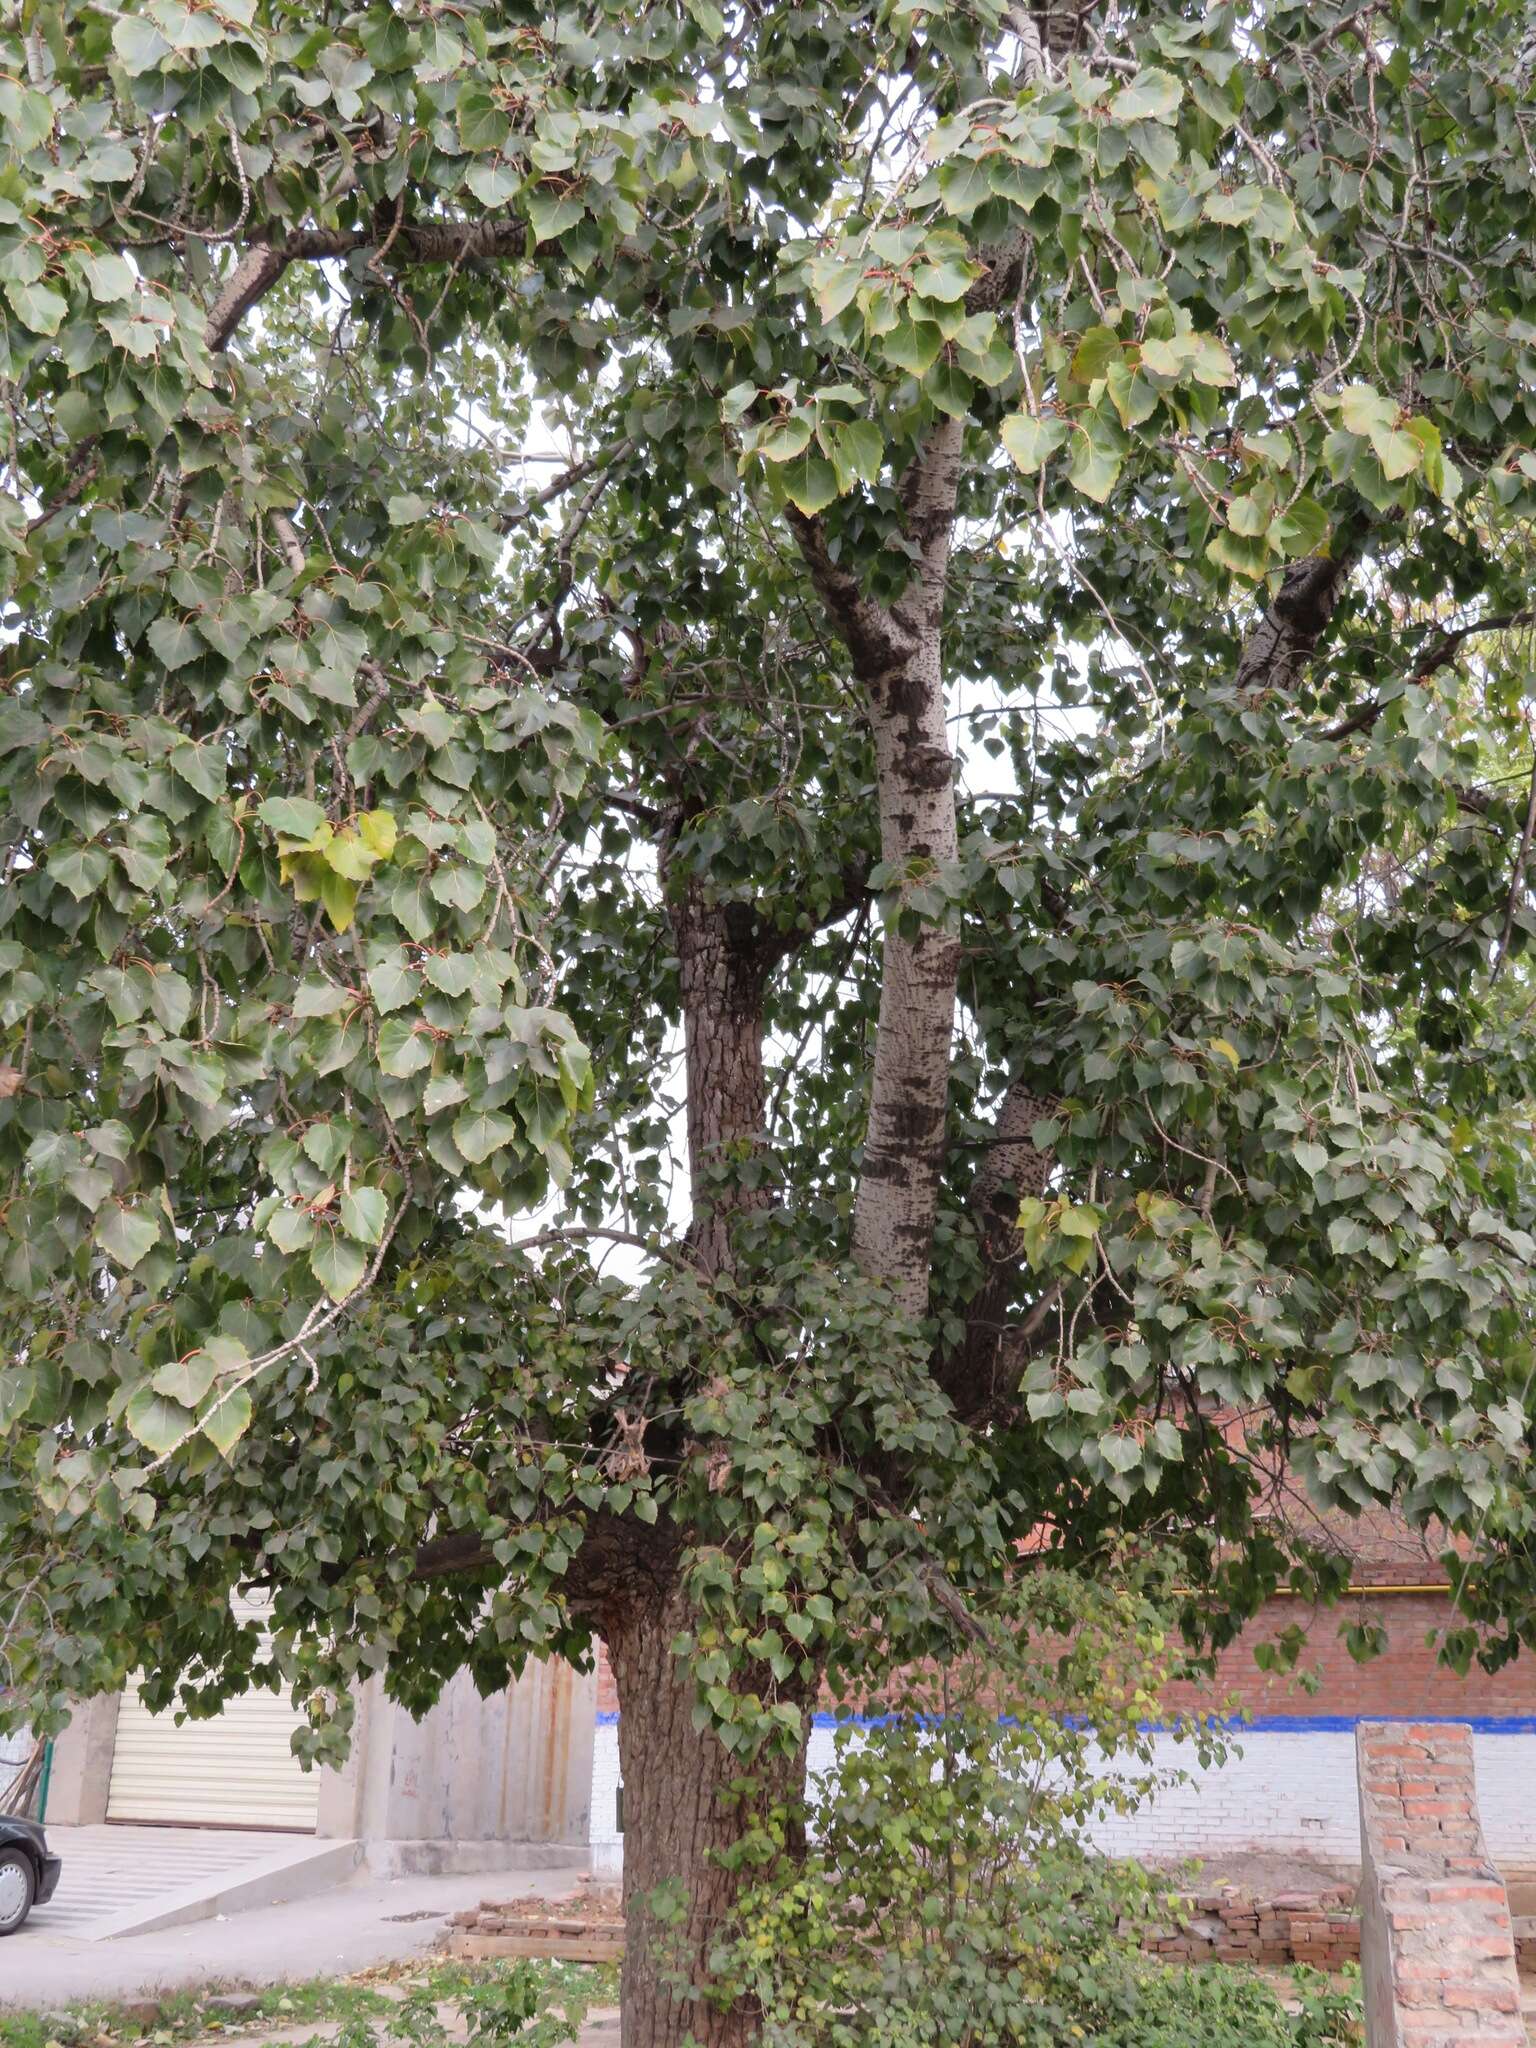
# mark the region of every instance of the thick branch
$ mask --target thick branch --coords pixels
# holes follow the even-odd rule
[[[1524,893],[1526,876],[1536,832],[1536,764],[1533,764],[1523,828],[1511,878],[1502,929],[1490,976],[1490,983],[1497,980],[1508,955],[1521,897]]]
[[[1053,1115],[1055,1102],[1018,1077],[1007,1090],[994,1127],[993,1140],[973,1186],[972,1207],[980,1246],[987,1265],[986,1276],[966,1312],[966,1331],[959,1346],[936,1362],[936,1376],[962,1416],[976,1420],[1011,1393],[1028,1352],[1012,1310],[1022,1252],[1017,1222],[1020,1197],[1043,1194],[1052,1165],[1052,1154],[1035,1144],[1032,1127]]]
[[[791,522],[810,576],[851,656],[855,674],[864,689],[876,760],[883,865],[898,878],[925,881],[958,861],[958,834],[942,672],[942,616],[963,446],[963,423],[945,418],[934,429],[901,483],[906,527],[916,551],[916,570],[903,597],[888,607],[871,600],[831,553],[821,523],[795,514]],[[927,1308],[931,1244],[942,1166],[959,949],[954,933],[927,923],[911,935],[891,920],[885,930],[882,984],[866,1137],[854,1213],[852,1254],[865,1273],[890,1282],[908,1313],[920,1318]]]
[[[243,318],[281,277],[290,259],[281,249],[264,244],[252,247],[241,256],[209,314],[205,335],[209,348],[216,353],[224,351]]]
[[[1236,679],[1238,689],[1293,690],[1327,626],[1357,558],[1356,548],[1344,543],[1336,555],[1309,557],[1288,567],[1279,591],[1241,652]]]
[[[205,332],[209,347],[217,353],[225,350],[245,315],[260,301],[293,262],[338,259],[373,248],[382,257],[387,240],[389,264],[412,263],[426,265],[475,262],[519,253],[526,247],[527,231],[523,222],[487,219],[473,222],[450,221],[397,225],[384,237],[372,230],[338,228],[302,230],[290,235],[253,245],[243,253],[210,312]]]
[[[718,1273],[729,1266],[731,1224],[740,1212],[767,1206],[769,1189],[751,1185],[748,1154],[763,1144],[767,1122],[767,1090],[763,1059],[763,1006],[769,959],[751,906],[716,904],[696,877],[689,877],[668,894],[668,911],[677,952],[685,1031],[687,1123],[692,1215],[689,1236],[693,1255],[706,1273]]]

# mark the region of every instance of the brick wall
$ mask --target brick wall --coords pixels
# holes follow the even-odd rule
[[[1233,1730],[1235,1751],[1220,1769],[1201,1771],[1188,1746],[1158,1737],[1158,1767],[1184,1776],[1128,1816],[1102,1818],[1094,1837],[1108,1851],[1164,1860],[1231,1850],[1271,1849],[1353,1866],[1360,1855],[1353,1730],[1360,1719],[1422,1717],[1476,1722],[1476,1750],[1490,1849],[1507,1868],[1536,1868],[1536,1657],[1524,1656],[1494,1675],[1475,1669],[1462,1680],[1439,1664],[1428,1636],[1448,1625],[1451,1610],[1445,1594],[1403,1591],[1361,1596],[1336,1610],[1315,1615],[1291,1600],[1277,1600],[1223,1656],[1209,1685],[1169,1689],[1169,1706],[1212,1713],[1234,1708],[1252,1721]],[[597,1752],[592,1803],[595,1846],[612,1856],[619,1846],[612,1822],[617,1774],[617,1695],[606,1659],[599,1651]],[[1317,1675],[1317,1689],[1308,1692],[1297,1674],[1266,1674],[1254,1661],[1255,1642],[1273,1638],[1295,1622],[1309,1631],[1300,1669]],[[1378,1620],[1388,1632],[1388,1650],[1364,1665],[1351,1658],[1337,1631],[1352,1620]],[[1422,1558],[1372,1567],[1372,1576],[1405,1587],[1430,1577]],[[812,1769],[831,1764],[831,1730],[818,1727],[812,1741]]]
[[[1222,1654],[1215,1679],[1207,1684],[1169,1688],[1170,1706],[1209,1710],[1230,1699],[1254,1717],[1294,1716],[1348,1719],[1422,1714],[1473,1719],[1536,1718],[1536,1659],[1522,1656],[1493,1675],[1475,1667],[1462,1679],[1439,1663],[1433,1637],[1451,1625],[1453,1617],[1448,1593],[1357,1596],[1338,1608],[1316,1613],[1292,1600],[1273,1600],[1243,1635]],[[1296,1624],[1309,1636],[1296,1674],[1270,1674],[1256,1665],[1253,1650]],[[1379,1624],[1387,1633],[1386,1651],[1364,1664],[1355,1661],[1339,1631],[1354,1622]],[[1304,1691],[1299,1673],[1316,1675],[1316,1692]]]
[[[1368,2048],[1526,2048],[1510,1912],[1504,1886],[1490,1858],[1480,1822],[1471,1729],[1442,1723],[1368,1722],[1357,1731],[1362,1867],[1362,1953]]]
[[[596,1665],[597,1689],[596,1710],[601,1724],[603,1717],[616,1716],[619,1711],[618,1693],[605,1645],[599,1640],[596,1647]]]
[[[1450,1625],[1453,1616],[1447,1594],[1433,1593],[1352,1599],[1343,1608],[1316,1614],[1288,1600],[1273,1600],[1249,1629],[1221,1655],[1213,1681],[1170,1687],[1165,1696],[1170,1709],[1216,1711],[1232,1707],[1257,1719],[1294,1718],[1353,1722],[1361,1718],[1425,1715],[1476,1720],[1529,1720],[1536,1729],[1536,1658],[1522,1657],[1492,1675],[1475,1667],[1461,1679],[1438,1662],[1433,1637]],[[1268,1673],[1255,1662],[1254,1648],[1299,1623],[1309,1636],[1296,1673]],[[1381,1624],[1389,1645],[1380,1656],[1362,1664],[1351,1656],[1339,1630],[1354,1622]],[[598,1715],[617,1715],[620,1703],[605,1650],[598,1644]]]

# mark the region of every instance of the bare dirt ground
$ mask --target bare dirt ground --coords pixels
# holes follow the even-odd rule
[[[1342,1884],[1359,1882],[1359,1866],[1319,1861],[1299,1856],[1264,1852],[1229,1852],[1181,1862],[1170,1859],[1151,1865],[1182,1881],[1193,1872],[1193,1884],[1200,1892],[1229,1889],[1251,1898],[1272,1897],[1287,1893],[1309,1893],[1333,1889]]]

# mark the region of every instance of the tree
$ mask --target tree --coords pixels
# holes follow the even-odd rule
[[[1456,1533],[1466,1619],[1446,1652],[1502,1660],[1532,1636],[1530,1024],[1492,980],[1533,931],[1519,653],[1536,472],[1530,38],[1502,0],[1217,7],[658,0],[333,7],[66,3],[5,18],[0,242],[7,383],[1,968],[6,1629],[19,1702],[43,1721],[144,1664],[151,1701],[199,1708],[278,1676],[310,1704],[315,1755],[345,1744],[349,1684],[376,1666],[418,1708],[461,1667],[485,1685],[606,1636],[621,1689],[633,1944],[624,1987],[626,2048],[749,2041],[752,2007],[693,1998],[757,1817],[794,1798],[817,1690],[964,1641],[1029,1538],[1081,1572],[1126,1542],[1184,1557],[1191,1633],[1219,1638],[1283,1578],[1337,1588],[1337,1567],[1268,1515],[1267,1460],[1343,1511],[1386,1503]],[[666,1879],[686,1893],[680,1981],[652,1957],[644,1903]],[[276,1665],[229,1618],[230,1588],[274,1589]],[[687,1195],[667,1191],[674,1112],[686,1115]],[[639,1278],[604,1271],[614,1239],[634,1241]]]

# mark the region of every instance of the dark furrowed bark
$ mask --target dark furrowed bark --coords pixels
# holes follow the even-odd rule
[[[764,991],[770,956],[745,907],[711,903],[698,883],[689,881],[670,904],[678,958],[686,1043],[686,1107],[692,1210],[690,1245],[704,1271],[718,1273],[729,1265],[731,1222],[742,1210],[766,1206],[769,1191],[736,1184],[735,1173],[749,1161],[735,1155],[761,1144],[765,1134],[766,1092],[762,1052]]]
[[[680,1587],[673,1581],[617,1602],[605,1623],[609,1653],[620,1697],[619,1745],[625,1809],[624,1900],[627,1936],[621,1999],[623,2048],[680,2048],[691,2037],[702,2048],[750,2048],[758,2034],[756,2014],[739,2005],[722,2010],[706,1998],[710,1943],[732,1907],[739,1880],[722,1860],[759,1814],[777,1805],[795,1811],[804,1797],[805,1740],[792,1753],[743,1763],[693,1724],[696,1689],[688,1668],[673,1655],[671,1644],[692,1621]],[[660,1917],[652,1907],[658,1889],[679,1903]]]

